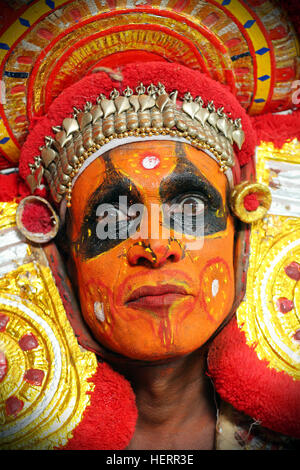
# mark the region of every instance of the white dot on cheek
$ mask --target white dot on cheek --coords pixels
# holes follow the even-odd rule
[[[94,312],[96,317],[99,321],[103,322],[105,321],[105,317],[103,308],[103,304],[100,302],[96,301],[94,304]]]
[[[212,283],[212,284],[211,288],[213,297],[215,297],[217,294],[219,290],[219,281],[216,279],[214,279]]]

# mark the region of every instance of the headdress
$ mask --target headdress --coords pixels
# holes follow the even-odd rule
[[[241,175],[241,167],[252,164],[252,158],[254,154],[255,136],[248,117],[238,102],[222,86],[199,72],[188,69],[184,66],[155,62],[144,64],[131,64],[122,68],[122,80],[117,83],[102,72],[92,74],[63,92],[52,104],[46,117],[41,119],[29,136],[22,149],[20,165],[20,173],[30,186],[32,193],[41,188],[41,184],[46,182],[52,199],[56,205],[61,204],[64,212],[66,204],[71,206],[71,197],[72,187],[78,176],[92,161],[108,149],[138,139],[148,140],[163,139],[180,139],[207,153],[219,163],[220,168],[227,176],[231,190],[235,185],[235,194],[240,192],[238,184],[244,179]],[[271,204],[269,190],[261,185],[254,186],[254,173],[252,179],[243,186],[243,197],[252,193],[258,202],[258,207],[246,209],[242,198],[232,198],[232,208],[239,217],[248,222],[262,216]],[[154,82],[153,78],[161,77],[161,81]]]

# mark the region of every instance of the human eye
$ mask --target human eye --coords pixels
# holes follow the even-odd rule
[[[225,229],[227,221],[227,216],[222,208],[220,208],[216,201],[213,201],[212,198],[203,193],[192,193],[178,196],[178,197],[164,205],[164,224],[168,226],[178,233],[196,236],[204,236],[212,234]]]
[[[200,195],[192,194],[183,194],[163,205],[164,224],[168,226],[178,233],[185,233],[191,235],[200,235],[199,231],[203,229],[203,222],[205,207],[205,201]]]
[[[175,214],[186,214],[187,216],[194,217],[203,213],[205,209],[205,203],[200,197],[192,195],[190,195],[182,198],[179,202],[175,203],[171,206],[171,211]]]
[[[119,209],[119,208],[112,205],[108,207],[108,205],[105,205],[105,207],[101,212],[101,209],[96,213],[97,217],[97,222],[100,223],[107,223],[112,222],[110,223],[128,221],[129,219],[128,215],[127,215],[126,211]]]
[[[140,204],[132,204],[132,201],[128,200],[128,205],[115,200],[95,205],[91,211],[84,219],[80,237],[75,243],[78,251],[83,258],[89,259],[94,257],[109,250],[128,238],[133,233],[137,230],[140,222],[141,216]],[[134,207],[137,206],[139,210]]]

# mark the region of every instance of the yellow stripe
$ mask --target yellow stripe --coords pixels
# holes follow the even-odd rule
[[[26,11],[22,13],[21,17],[29,22],[31,27],[36,21],[38,21],[44,14],[48,13],[50,14],[52,10],[46,4],[44,0],[40,0],[40,1],[33,5],[28,7]],[[22,34],[28,30],[28,27],[24,26],[20,23],[19,19],[17,19],[3,34],[1,37],[1,42],[7,44],[10,48],[17,41]],[[65,0],[55,0],[55,8],[56,8],[67,2]],[[2,61],[8,51],[0,49],[0,61]]]
[[[20,150],[17,145],[13,142],[3,121],[0,118],[0,133],[1,139],[7,137],[11,138],[4,144],[0,144],[0,147],[12,162],[17,162],[19,158]],[[31,26],[37,21],[46,13],[51,13],[51,9],[46,4],[44,0],[41,0],[33,5],[29,6],[27,10],[20,16],[29,22]],[[7,44],[11,48],[15,42],[19,39],[21,35],[28,31],[28,28],[20,23],[19,18],[2,34],[0,42]],[[1,65],[7,53],[12,51],[0,49],[0,59]],[[67,2],[65,0],[55,0],[55,7],[58,7]]]
[[[9,137],[9,140],[5,143],[0,145],[1,151],[2,149],[4,153],[10,161],[18,163],[20,151],[19,149],[9,136],[8,132],[6,128],[2,119],[0,119],[0,133],[1,139],[6,138],[4,137]]]
[[[257,80],[257,86],[255,95],[252,99],[260,98],[267,100],[270,90],[271,82],[271,74],[272,70],[271,65],[271,56],[270,52],[267,52],[261,56],[257,54],[252,58],[255,63],[256,61],[257,71],[257,76],[253,78]],[[230,4],[222,7],[229,11],[243,26],[248,20],[256,20],[243,5],[239,0],[232,0]],[[256,21],[250,28],[245,29],[252,43],[254,50],[256,51],[264,47],[268,48],[269,47],[264,35]],[[249,110],[249,113],[253,114],[259,113],[265,107],[265,102],[259,103],[255,103],[254,100]],[[270,78],[265,81],[258,80],[258,77],[264,76],[269,74]],[[215,0],[221,5],[224,0]]]

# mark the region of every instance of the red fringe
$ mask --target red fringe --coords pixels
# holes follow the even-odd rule
[[[90,381],[95,384],[94,390],[90,395],[90,404],[86,409],[82,420],[73,432],[73,436],[62,450],[121,450],[126,448],[132,438],[135,428],[137,417],[137,411],[134,394],[128,381],[122,376],[111,369],[109,365],[102,363],[98,365],[96,373]]]
[[[39,201],[33,201],[35,202],[30,202],[26,204],[23,210],[22,217],[22,222],[25,227],[29,231],[33,233],[41,233],[45,234],[49,232],[53,228],[53,224],[51,218],[52,214],[49,208]]]
[[[13,201],[20,202],[20,200],[31,194],[30,190],[28,186],[25,182],[19,175],[17,172],[9,174],[0,174],[0,202],[11,202]],[[45,198],[47,198],[47,192],[45,188],[41,189],[35,190],[35,195]]]
[[[26,183],[19,177],[18,173],[10,173],[12,174],[4,175],[0,174],[0,201],[3,202],[18,201],[24,197],[25,197],[31,193]]]
[[[269,114],[259,116],[251,117],[251,121],[257,135],[257,143],[258,145],[261,141],[272,142],[276,147],[281,148],[286,141],[296,139],[300,140],[300,109],[290,114],[285,115]]]
[[[261,422],[261,425],[279,433],[300,439],[300,381],[294,381],[292,377],[282,372],[278,372],[270,367],[267,361],[259,360],[254,348],[247,346],[244,332],[239,330],[235,316],[230,323],[226,326],[214,340],[209,350],[208,365],[208,374],[214,382],[216,390],[224,401],[228,402],[238,410]]]

